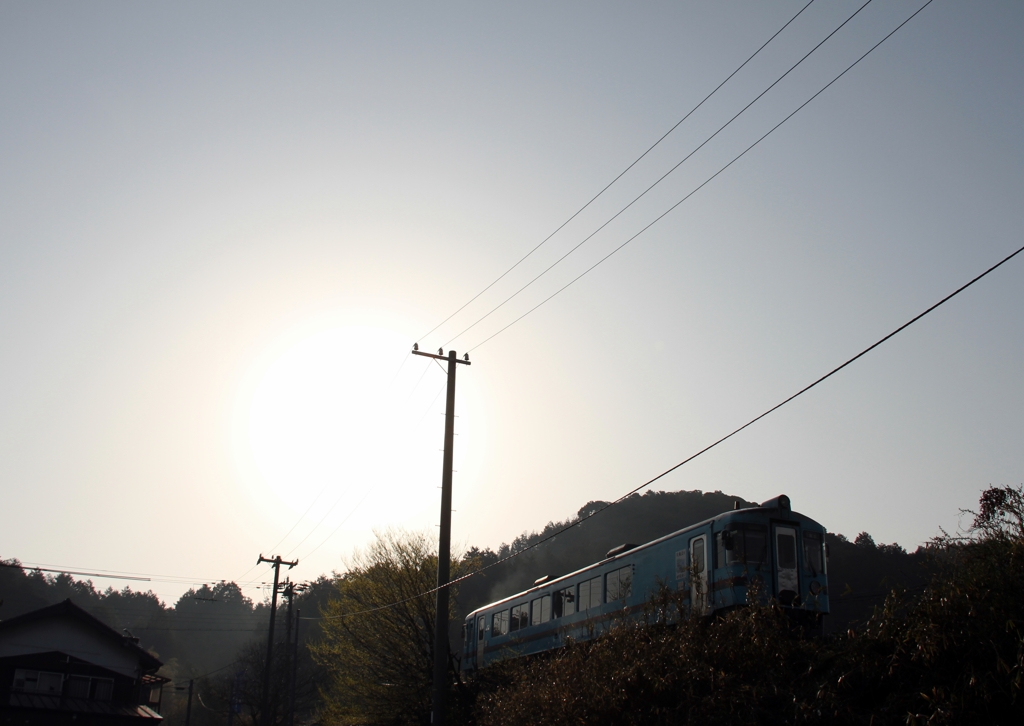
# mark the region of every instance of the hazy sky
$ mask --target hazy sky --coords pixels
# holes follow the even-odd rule
[[[645,197],[511,302],[449,345],[451,339],[569,250],[702,142],[863,3],[818,0],[738,75],[586,211],[438,332],[422,337],[550,234],[690,110],[804,4],[787,2],[572,3],[2,3],[0,20],[0,555],[33,563],[154,575],[150,587],[167,599],[207,579],[267,580],[264,569],[250,569],[259,554],[298,557],[300,580],[338,568],[374,527],[433,528],[439,500],[444,376],[437,365],[405,354],[412,343],[471,351],[472,367],[460,366],[453,535],[463,545],[492,546],[575,513],[587,500],[613,499],[732,430],[878,339],[1022,244],[1024,181],[1024,4],[936,0],[880,48],[725,172],[578,283],[483,346],[476,346],[582,272],[711,176],[917,9],[922,2],[876,0],[767,95]],[[720,490],[758,501],[786,492],[798,509],[838,532],[914,547],[957,521],[985,486],[1024,482],[1024,258],[1015,260],[830,381],[655,485],[657,489]]]

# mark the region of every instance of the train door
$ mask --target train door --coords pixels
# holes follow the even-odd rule
[[[478,668],[482,668],[485,665],[484,660],[484,648],[485,642],[484,638],[485,630],[485,617],[480,615],[477,619],[477,631],[476,635],[477,639],[476,662]]]
[[[775,553],[775,570],[778,601],[784,605],[792,605],[799,592],[799,587],[797,563],[797,535],[796,528],[777,525],[774,527]]]
[[[707,611],[708,593],[708,577],[707,556],[708,552],[706,535],[700,535],[690,540],[689,551],[691,567],[690,598],[694,614],[703,614]]]

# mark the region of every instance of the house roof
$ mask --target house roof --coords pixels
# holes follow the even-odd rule
[[[136,640],[119,632],[73,603],[69,598],[59,603],[4,620],[0,622],[0,636],[6,631],[13,630],[23,625],[46,619],[59,618],[72,619],[84,624],[111,640],[132,651],[139,657],[140,665],[143,671],[155,671],[163,665],[161,661],[139,646]]]
[[[61,697],[15,692],[9,695],[9,702],[5,705],[10,708],[33,709],[68,712],[113,717],[150,719],[158,722],[162,720],[162,716],[152,709],[146,706],[88,699]]]

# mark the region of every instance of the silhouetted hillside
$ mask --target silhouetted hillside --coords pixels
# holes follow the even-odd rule
[[[170,608],[151,592],[138,592],[128,589],[99,591],[88,581],[77,580],[66,574],[50,576],[22,568],[16,560],[5,560],[0,568],[0,621],[68,599],[117,630],[126,629],[140,639],[140,644],[166,663],[161,673],[176,679],[184,679],[228,665],[253,640],[265,641],[269,617],[269,605],[246,597],[235,583],[220,583],[189,590]],[[332,581],[322,576],[296,599],[296,606],[308,615],[315,616],[333,589]],[[318,623],[306,621],[303,625],[303,636],[316,637],[319,631]],[[283,616],[279,616],[279,633],[284,633]]]
[[[558,577],[603,559],[611,548],[624,543],[642,544],[730,510],[737,501],[744,507],[758,504],[720,492],[695,491],[652,491],[636,495],[523,554],[463,583],[459,592],[460,614],[527,588],[541,576]],[[828,630],[842,630],[866,620],[894,586],[913,589],[922,587],[928,580],[923,553],[909,554],[897,545],[876,546],[869,534],[863,532],[854,543],[838,533],[827,536],[830,550],[829,572],[832,614],[827,623]],[[575,517],[561,522],[550,522],[541,532],[525,533],[494,551],[473,548],[469,553],[486,566],[512,553],[522,551],[553,533],[585,517],[607,503],[593,500],[580,509]],[[827,517],[814,517],[827,527]]]
[[[129,589],[97,591],[90,582],[77,580],[67,575],[48,576],[22,569],[15,559],[0,568],[0,620],[69,599],[117,629],[127,628],[167,664],[164,674],[183,679],[224,666],[254,640],[265,638],[269,613],[267,603],[252,602],[234,583],[221,583],[188,591],[170,608],[152,593],[135,592]],[[453,646],[457,647],[462,616],[472,609],[527,588],[542,575],[557,577],[603,559],[608,550],[622,543],[644,543],[732,509],[737,500],[743,507],[756,504],[721,492],[651,492],[634,496],[528,552],[460,584],[458,592],[459,616],[452,626]],[[827,536],[831,554],[829,569],[832,615],[827,628],[842,631],[866,620],[896,584],[912,590],[922,587],[929,577],[921,551],[909,554],[895,545],[876,545],[869,534],[861,533],[854,542],[836,533]],[[495,550],[473,548],[468,555],[484,566],[526,548],[603,506],[605,502],[590,501],[570,520],[549,523],[542,531],[524,534]],[[317,617],[321,607],[334,593],[334,580],[322,575],[296,601],[306,616]],[[303,621],[305,639],[319,638],[319,624],[315,621]],[[818,518],[827,527],[826,515]]]

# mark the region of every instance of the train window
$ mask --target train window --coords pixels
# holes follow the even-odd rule
[[[579,611],[583,611],[592,608],[599,607],[601,603],[601,577],[599,576],[580,583],[579,588],[579,596],[577,602]]]
[[[517,631],[526,627],[529,625],[529,603],[523,603],[513,607],[511,611],[510,632]]]
[[[744,528],[744,559],[747,564],[762,565],[766,563],[768,559],[768,547],[767,528],[762,525],[746,525]]]
[[[504,610],[493,614],[492,619],[492,624],[491,631],[492,637],[504,635],[508,634],[509,630],[509,610]]]
[[[803,536],[804,558],[805,566],[814,577],[823,571],[823,558],[822,535],[818,532],[804,531]]]
[[[546,622],[551,619],[551,595],[545,595],[540,598],[534,599],[531,603],[531,624],[534,625]]]
[[[484,616],[479,616],[477,623],[477,639],[481,642],[484,638],[485,620]]]
[[[703,538],[697,538],[693,543],[693,563],[697,573],[702,573],[705,568],[705,554],[704,550],[705,546]]]
[[[555,591],[552,603],[553,618],[558,618],[574,614],[575,610],[575,603],[574,586]]]
[[[724,545],[720,551],[724,551],[726,564],[741,563],[751,565],[763,565],[767,560],[767,529],[763,525],[743,524],[738,529],[730,531],[733,541],[732,549],[724,550]]]
[[[629,596],[631,592],[632,572],[632,566],[627,566],[606,574],[606,602],[612,602],[618,600],[624,599]]]
[[[797,566],[797,554],[795,537],[791,534],[785,534],[780,530],[777,535],[778,559],[778,567],[781,569],[795,569]]]

